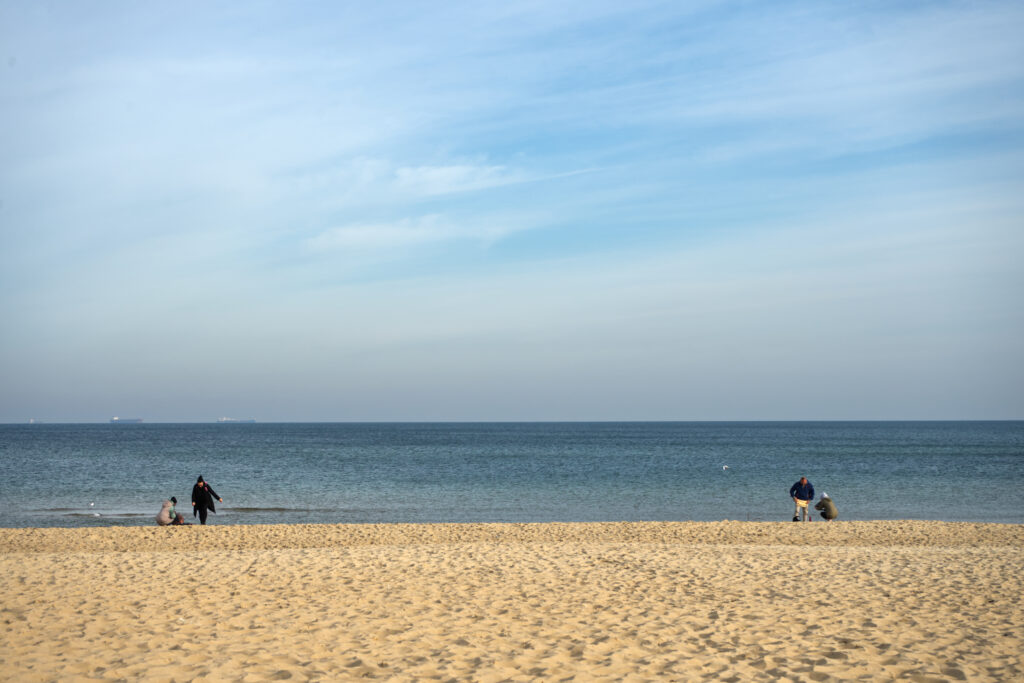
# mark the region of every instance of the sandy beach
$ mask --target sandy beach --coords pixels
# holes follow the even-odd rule
[[[1024,680],[1023,525],[895,521],[815,523],[679,523],[219,526],[170,528],[0,529],[1,679],[16,681],[85,680],[510,680],[877,680],[893,678],[916,680]]]

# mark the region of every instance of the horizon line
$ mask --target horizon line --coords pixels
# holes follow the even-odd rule
[[[914,422],[1023,422],[1024,417],[1010,418],[840,418],[705,418],[639,419],[436,419],[351,419],[336,418],[307,420],[291,420],[243,418],[229,420],[209,419],[163,419],[125,418],[121,421],[86,419],[56,419],[36,418],[17,420],[0,419],[0,425],[8,426],[59,425],[115,425],[120,426],[216,424],[240,425],[249,424],[275,425],[294,424],[602,424],[715,423],[843,423]]]

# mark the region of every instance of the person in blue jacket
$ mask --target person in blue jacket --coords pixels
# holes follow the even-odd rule
[[[793,521],[810,521],[810,516],[808,509],[808,505],[814,496],[814,489],[812,484],[808,481],[806,477],[802,477],[789,489],[789,495],[794,501],[796,506]]]

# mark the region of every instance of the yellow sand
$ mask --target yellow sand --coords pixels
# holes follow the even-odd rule
[[[610,524],[193,526],[182,528],[0,529],[0,677],[4,680],[348,680],[352,679],[514,681],[537,680],[791,680],[878,679],[1003,681],[1024,679],[1024,526],[927,522],[749,523],[751,522]]]

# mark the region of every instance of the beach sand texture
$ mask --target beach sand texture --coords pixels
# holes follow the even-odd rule
[[[885,680],[1023,680],[1024,654],[1024,525],[904,522],[511,524],[199,526],[176,528],[0,529],[0,679],[16,681],[85,680],[512,680]]]

